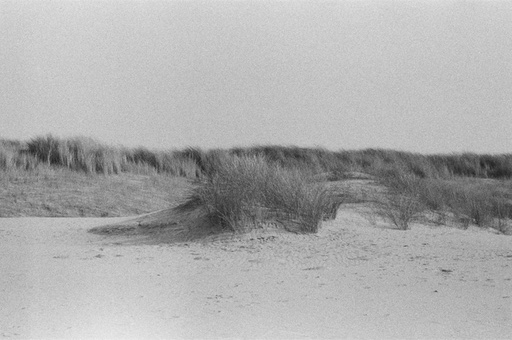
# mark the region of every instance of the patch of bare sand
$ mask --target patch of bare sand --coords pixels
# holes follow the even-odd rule
[[[512,238],[482,231],[412,225],[412,230],[402,231],[373,226],[352,206],[341,209],[336,220],[324,223],[317,235],[299,235],[277,232],[256,232],[240,237],[210,237],[203,241],[166,245],[133,244],[127,236],[106,236],[87,233],[88,228],[123,220],[119,219],[17,218],[0,220],[0,269],[0,336],[8,338],[223,338],[297,339],[328,338],[512,338]]]

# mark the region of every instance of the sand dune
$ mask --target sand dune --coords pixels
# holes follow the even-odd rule
[[[233,338],[286,339],[351,338],[512,338],[512,238],[477,229],[464,230],[415,224],[410,231],[394,230],[368,223],[353,205],[341,209],[336,220],[325,223],[317,235],[297,235],[278,232],[256,232],[240,237],[219,237],[198,242],[174,244],[147,244],[146,240],[125,236],[94,235],[86,231],[92,227],[119,222],[124,219],[54,218],[0,218],[0,293],[0,338]]]

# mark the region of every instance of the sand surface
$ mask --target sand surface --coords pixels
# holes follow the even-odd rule
[[[463,230],[414,224],[409,231],[394,230],[371,225],[352,208],[343,208],[335,221],[324,222],[318,235],[299,235],[276,233],[255,233],[240,239],[221,239],[200,243],[148,245],[131,242],[121,236],[104,236],[87,233],[88,228],[119,221],[123,219],[59,218],[0,218],[0,338],[124,338],[156,339],[187,338],[327,339],[332,338],[512,338],[512,238],[476,229]]]

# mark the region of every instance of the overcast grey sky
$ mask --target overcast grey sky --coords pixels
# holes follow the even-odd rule
[[[206,148],[269,144],[321,146],[331,149],[388,148],[421,152],[512,152],[512,1],[286,1],[187,1],[20,1],[8,2],[0,0],[0,137],[22,139],[49,133],[61,136],[87,135],[111,143],[164,149],[197,146]]]

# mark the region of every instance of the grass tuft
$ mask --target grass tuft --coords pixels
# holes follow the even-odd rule
[[[329,196],[327,190],[299,171],[286,169],[274,163],[269,163],[265,157],[259,156],[248,156],[242,157],[232,156],[216,167],[216,171],[208,177],[204,178],[200,185],[193,190],[184,204],[177,209],[183,209],[187,207],[200,205],[207,211],[208,217],[212,224],[216,224],[222,229],[238,232],[257,227],[261,224],[271,221],[280,224],[289,230],[304,233],[312,233],[317,231],[329,202]]]
[[[410,223],[418,219],[424,211],[425,207],[423,203],[420,199],[421,185],[421,180],[417,177],[400,168],[397,168],[383,176],[378,180],[387,188],[387,192],[376,203],[375,213],[379,216],[390,222],[399,229],[404,230],[409,230]]]

